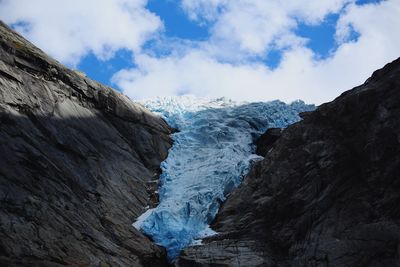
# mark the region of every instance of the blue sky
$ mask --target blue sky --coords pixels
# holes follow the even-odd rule
[[[172,38],[179,38],[193,40],[206,40],[209,36],[209,28],[205,25],[201,25],[189,19],[179,5],[179,1],[169,0],[150,0],[147,4],[148,9],[159,16],[164,24],[166,36]],[[116,71],[121,69],[135,67],[131,59],[133,54],[126,50],[121,50],[116,53],[114,58],[105,61],[98,59],[95,55],[91,53],[82,59],[77,68],[85,73],[90,77],[104,84],[118,88],[111,80]],[[315,52],[318,57],[325,58],[338,47],[335,41],[335,36],[336,24],[339,18],[339,14],[329,14],[320,25],[314,25],[300,24],[296,30],[296,34],[309,39],[307,46]],[[271,68],[277,68],[282,54],[278,51],[270,51],[267,55],[263,56],[262,61]],[[380,2],[378,0],[359,0],[356,2],[360,5]],[[358,36],[357,32],[352,32],[350,40],[355,40]]]
[[[73,0],[67,1],[37,0],[33,3],[28,0],[3,0],[0,4],[0,18],[45,51],[66,65],[83,71],[89,77],[119,90],[132,98],[149,98],[165,95],[178,95],[184,93],[213,97],[225,96],[233,99],[250,101],[279,99],[290,101],[300,98],[316,104],[330,100],[343,91],[363,82],[371,72],[399,56],[400,34],[394,34],[400,27],[400,0],[329,0],[325,1],[275,0],[264,1],[248,0],[227,1],[223,0],[119,0],[102,2]],[[48,10],[49,16],[43,16],[43,7]],[[359,67],[352,67],[356,62]]]
[[[176,1],[170,0],[149,0],[146,7],[152,12],[158,15],[164,23],[165,33],[166,36],[172,38],[180,38],[194,40],[205,40],[209,35],[207,26],[202,26],[192,21],[191,22],[179,6]],[[134,67],[131,59],[133,54],[126,50],[121,50],[116,53],[114,58],[105,61],[97,58],[93,53],[91,53],[82,59],[77,68],[85,73],[93,79],[110,86],[115,86],[115,84],[111,82],[111,79],[117,70]],[[117,86],[116,89],[120,89]]]

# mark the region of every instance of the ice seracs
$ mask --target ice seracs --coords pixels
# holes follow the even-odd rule
[[[213,100],[189,96],[177,97],[160,98],[143,102],[145,107],[159,114],[173,127],[180,130],[173,135],[174,144],[167,159],[162,163],[161,185],[159,190],[160,202],[156,208],[148,210],[135,222],[134,226],[153,238],[156,243],[166,247],[170,259],[174,259],[183,247],[197,243],[205,236],[215,234],[208,226],[214,218],[220,205],[225,199],[226,195],[239,185],[243,177],[249,169],[251,162],[260,158],[254,154],[253,140],[268,128],[273,127],[285,127],[299,120],[299,112],[315,109],[313,105],[306,105],[299,100],[289,105],[279,101],[275,101],[263,103],[239,103],[222,98]]]

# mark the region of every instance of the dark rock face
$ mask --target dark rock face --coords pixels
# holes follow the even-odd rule
[[[164,160],[171,145],[169,135],[171,131],[165,122],[120,94],[60,65],[4,25],[0,24],[0,197],[0,266],[166,266],[164,249],[157,246],[130,225],[143,212],[145,207],[153,204],[150,198],[151,188],[158,178],[160,161]]]
[[[256,140],[255,144],[257,148],[256,149],[256,154],[265,157],[265,156],[272,147],[272,146],[281,135],[283,129],[279,128],[270,128]]]
[[[400,266],[400,76],[400,58],[375,73],[366,83],[343,94],[332,102],[322,105],[314,112],[302,114],[304,120],[287,128],[266,155],[264,160],[255,165],[240,187],[232,193],[221,209],[213,225],[219,235],[205,241],[205,245],[186,248],[182,253],[180,259],[181,266]]]

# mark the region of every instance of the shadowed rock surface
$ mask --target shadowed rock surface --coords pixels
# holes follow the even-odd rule
[[[180,255],[180,266],[399,266],[400,258],[400,75],[400,59],[375,72],[366,83],[343,94],[332,102],[322,105],[314,112],[302,114],[303,120],[285,129],[261,162],[255,165],[240,187],[234,191],[223,205],[212,227],[221,234],[204,241],[205,245],[186,248]]]
[[[155,245],[146,237],[130,225],[143,212],[146,206],[153,205],[156,199],[151,200],[152,187],[157,186],[160,162],[166,158],[171,142],[169,136],[171,130],[164,121],[120,94],[85,77],[81,74],[65,68],[5,26],[0,23],[0,200],[0,266],[165,266],[165,250]]]
[[[256,154],[257,154],[264,157],[267,153],[272,147],[273,143],[281,136],[282,130],[281,128],[269,128],[268,130],[257,139],[255,143],[256,147]]]

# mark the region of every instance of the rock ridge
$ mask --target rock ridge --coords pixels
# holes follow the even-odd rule
[[[154,184],[160,172],[160,163],[166,158],[172,142],[169,136],[172,130],[163,120],[121,94],[86,77],[82,73],[68,69],[45,54],[0,21],[0,200],[0,266],[167,266],[165,251],[131,226],[135,219],[158,200],[154,196]]]
[[[257,163],[243,181],[242,185],[231,194],[221,208],[212,226],[219,234],[203,241],[204,245],[185,248],[178,259],[181,266],[399,266],[400,260],[400,201],[400,58],[374,73],[364,84],[344,93],[333,101],[319,106],[316,111],[301,114],[303,120],[286,128],[266,153],[264,160]]]

